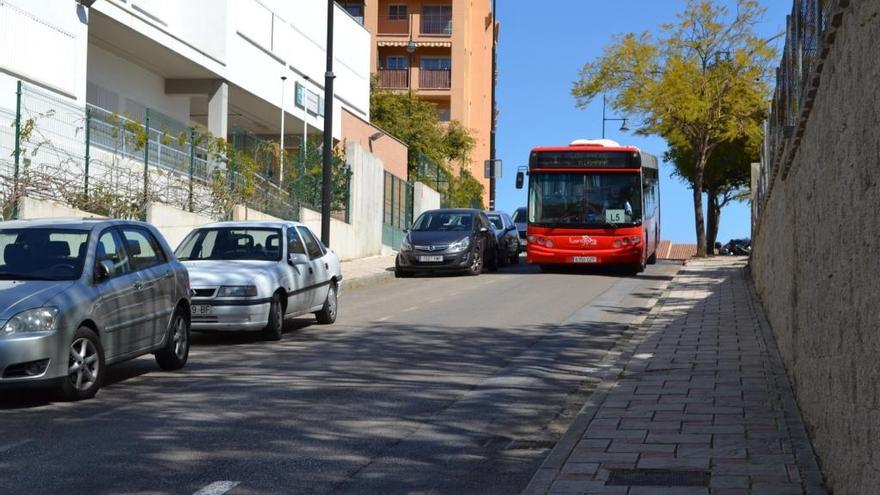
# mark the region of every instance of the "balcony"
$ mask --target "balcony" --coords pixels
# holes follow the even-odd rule
[[[404,89],[408,88],[408,69],[378,69],[378,84],[380,88],[391,89]]]
[[[390,35],[405,36],[409,34],[409,16],[405,16],[405,17],[384,15],[379,17],[378,24],[378,35]]]
[[[419,73],[419,89],[451,89],[451,71],[447,69],[421,69]]]
[[[420,29],[421,35],[440,36],[451,36],[452,32],[452,19],[451,15],[421,15]]]

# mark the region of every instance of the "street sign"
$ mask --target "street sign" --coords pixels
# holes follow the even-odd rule
[[[490,179],[491,178],[500,179],[502,176],[502,160],[498,159],[495,160],[484,160],[484,178]],[[492,165],[493,161],[495,165],[494,168],[494,175]]]

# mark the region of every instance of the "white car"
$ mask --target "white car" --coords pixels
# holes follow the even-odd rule
[[[245,330],[262,331],[265,340],[277,340],[281,338],[284,318],[313,313],[320,324],[333,324],[336,319],[342,279],[339,259],[334,252],[326,248],[307,226],[296,222],[278,221],[259,222],[223,222],[206,225],[192,231],[174,252],[188,270],[193,294],[191,308],[191,328],[195,331]]]

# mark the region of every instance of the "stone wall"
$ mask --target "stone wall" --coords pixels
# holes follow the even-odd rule
[[[875,47],[880,36],[880,1],[843,2],[843,19],[826,60],[818,93],[787,177],[777,176],[756,228],[752,260],[752,275],[772,326],[830,490],[837,495],[877,493],[880,488],[880,296],[880,100],[880,51]]]

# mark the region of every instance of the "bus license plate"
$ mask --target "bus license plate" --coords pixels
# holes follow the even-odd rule
[[[191,310],[191,314],[194,316],[206,316],[212,314],[212,306],[208,305],[192,305]]]
[[[596,263],[597,261],[597,257],[593,256],[574,256],[576,257],[572,257],[572,263]]]
[[[419,256],[418,258],[419,262],[443,262],[443,256]]]

